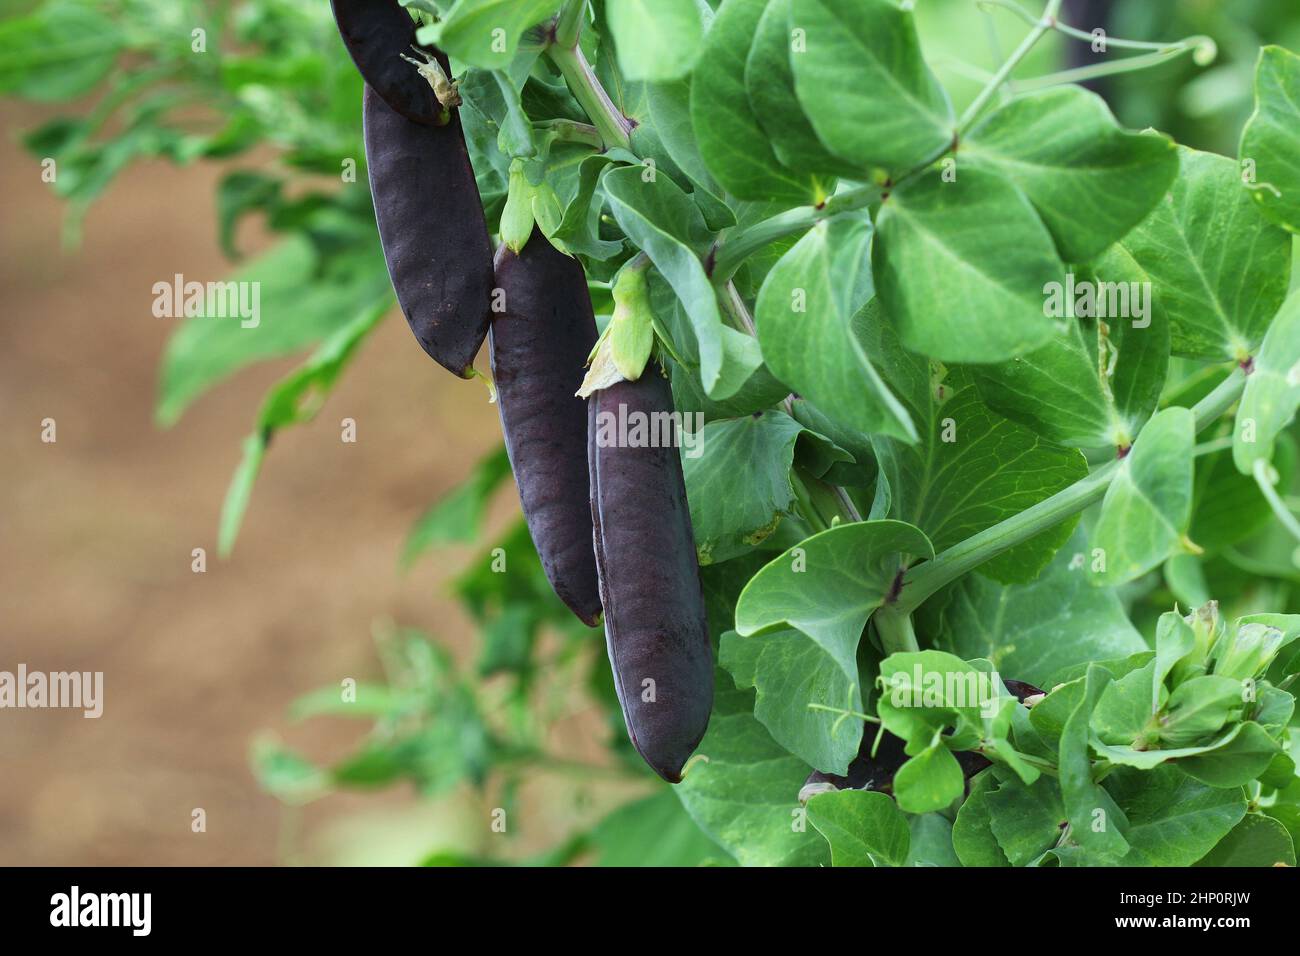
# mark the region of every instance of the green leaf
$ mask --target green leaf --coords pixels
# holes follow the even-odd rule
[[[841,160],[823,146],[798,101],[791,61],[794,40],[790,20],[792,0],[769,0],[759,23],[745,66],[745,84],[754,113],[770,139],[772,149],[779,161],[796,172],[831,177],[862,178],[862,164]]]
[[[289,805],[302,805],[320,797],[329,791],[330,780],[328,774],[294,751],[290,750],[278,741],[268,737],[261,737],[253,742],[250,758],[253,774],[261,788],[277,799]]]
[[[698,349],[702,382],[708,396],[719,400],[733,395],[762,361],[756,350],[749,357],[724,348],[723,328],[715,292],[693,246],[706,244],[709,234],[696,204],[667,176],[655,175],[648,183],[638,167],[624,167],[606,171],[602,180],[613,214],[624,231],[646,253],[678,297],[691,321]]]
[[[923,606],[917,628],[930,636],[935,646],[965,659],[989,659],[1000,674],[1044,687],[1054,674],[1072,665],[1129,655],[1146,649],[1144,641],[1127,617],[1122,603],[1113,590],[1092,587],[1074,557],[1086,551],[1086,539],[1081,530],[1060,550],[1036,580],[1027,584],[1002,586],[977,575],[967,575]]]
[[[1292,839],[1293,847],[1300,846],[1300,807],[1292,804],[1276,804],[1261,809],[1262,813],[1282,824]]]
[[[1062,799],[1060,787],[1051,778],[1043,777],[1030,786],[1017,779],[1008,779],[987,793],[984,800],[990,829],[1006,862],[983,864],[1025,866],[1037,860],[1059,841],[1067,814]],[[992,849],[985,852],[991,860]]]
[[[962,865],[968,867],[1003,867],[1011,865],[993,832],[991,826],[992,809],[989,798],[999,784],[992,768],[980,772],[970,782],[969,795],[959,809],[952,830],[953,847]]]
[[[539,23],[556,12],[562,0],[457,0],[439,23],[420,29],[420,42],[430,40],[450,56],[482,69],[503,70],[509,66],[518,49],[520,37],[527,28]]]
[[[846,775],[851,761],[858,755],[863,729],[861,720],[843,719],[839,713],[808,706],[812,703],[862,713],[863,703],[857,666],[846,669],[843,660],[797,630],[786,629],[754,637],[742,637],[732,630],[721,636],[718,662],[733,675],[737,688],[756,690],[754,715],[780,745],[806,763],[825,772]]]
[[[704,34],[704,21],[696,0],[606,0],[605,13],[618,54],[619,66],[628,79],[635,81],[655,81],[675,79],[688,73],[695,62]]]
[[[1102,97],[1080,87],[1069,85],[1021,95],[990,115],[961,143],[960,159],[1000,174],[1020,188],[1034,205],[1053,236],[1063,261],[1081,263],[1090,261],[1120,239],[1147,216],[1165,194],[1178,171],[1177,149],[1171,139],[1157,134],[1126,132],[1119,127]]]
[[[1119,285],[1102,286],[1100,280],[1086,274],[1075,287],[1068,281],[1053,287],[1077,317],[1067,320],[1064,329],[1045,345],[1007,363],[972,367],[983,400],[998,412],[1035,430],[1042,437],[1066,445],[1084,448],[1127,448],[1157,406],[1168,368],[1170,344],[1168,323],[1163,313],[1154,314],[1148,296],[1145,318],[1125,317],[1133,312],[1133,288]],[[1085,289],[1105,306],[1106,317],[1078,316],[1077,289]]]
[[[836,155],[863,168],[878,166],[898,173],[934,157],[955,135],[951,103],[924,61],[912,13],[890,0],[792,0],[789,23],[805,31],[806,49],[793,47],[790,57],[799,99],[820,140]]]
[[[854,670],[859,637],[871,613],[889,599],[905,566],[905,556],[933,558],[933,548],[924,534],[915,527],[897,520],[846,523],[813,536],[769,562],[749,582],[741,593],[736,610],[736,631],[745,637],[791,627],[804,633],[835,658],[845,672]]]
[[[1274,513],[1251,472],[1243,473],[1236,467],[1233,448],[1197,456],[1190,537],[1209,554],[1219,554],[1253,536],[1275,521]],[[1288,488],[1296,469],[1297,452],[1293,438],[1282,430],[1271,447],[1272,463],[1279,476],[1278,488]],[[1254,436],[1258,441],[1260,420],[1273,417],[1276,407],[1266,395],[1270,387],[1262,379],[1254,399],[1247,402],[1244,396],[1238,407],[1238,417],[1244,404],[1248,409],[1246,416],[1238,418],[1242,438],[1246,436],[1246,419],[1255,418]],[[1244,443],[1247,465],[1253,470],[1256,443]],[[1232,424],[1221,422],[1220,426],[1205,437],[1212,439],[1223,437],[1224,424],[1231,430]],[[1209,594],[1199,600],[1185,602],[1190,606],[1199,606],[1209,599]],[[1248,395],[1255,374],[1246,381]]]
[[[918,438],[915,426],[872,365],[851,327],[855,310],[851,294],[860,270],[868,267],[866,253],[871,234],[870,223],[855,217],[841,217],[816,224],[769,272],[758,297],[755,313],[758,336],[766,363],[776,377],[823,408],[842,426],[866,433],[882,433],[913,442]]]
[[[244,456],[231,481],[221,513],[218,540],[218,553],[225,558],[232,551],[265,453],[275,432],[281,428],[311,420],[316,414],[337,378],[360,344],[382,319],[389,308],[385,300],[379,307],[372,307],[330,336],[299,368],[276,384],[266,395],[254,431],[244,442]]]
[[[1091,719],[1111,679],[1110,673],[1095,665],[1090,665],[1085,678],[1084,691],[1075,709],[1066,722],[1060,738],[1058,767],[1060,788],[1073,838],[1088,853],[1114,860],[1121,858],[1129,851],[1130,844],[1126,841],[1123,814],[1114,807],[1106,791],[1092,780],[1092,768],[1089,749]]]
[[[1180,760],[1178,766],[1190,776],[1214,787],[1239,787],[1254,780],[1268,768],[1274,757],[1280,750],[1278,745],[1258,723],[1248,722],[1236,726],[1227,740],[1220,745]]]
[[[985,671],[948,653],[929,649],[920,651],[892,653],[881,662],[878,681],[882,690],[875,706],[884,728],[906,742],[906,752],[915,755],[935,742],[937,734],[947,736],[950,743],[978,743],[968,740],[972,732],[982,731],[982,719],[992,701],[1003,694],[1000,682],[995,683]]]
[[[852,456],[853,462],[834,462],[823,477],[827,482],[843,486],[866,487],[875,483],[878,470],[870,437],[865,433],[839,425],[801,396],[791,398],[791,407],[795,418],[802,424],[828,439]]]
[[[807,807],[808,819],[830,845],[832,866],[841,867],[905,866],[910,846],[910,834],[908,821],[894,801],[886,794],[861,790],[842,790],[815,795],[809,801]]]
[[[602,204],[592,202],[600,175],[606,165],[615,160],[607,153],[586,156],[579,165],[577,187],[573,195],[565,205],[561,221],[549,238],[561,244],[570,252],[603,261],[612,257],[623,249],[622,242],[599,239],[599,214]]]
[[[1246,800],[1240,788],[1221,789],[1200,783],[1171,766],[1163,766],[1147,773],[1120,767],[1106,778],[1105,787],[1123,809],[1129,821],[1125,834],[1131,850],[1122,860],[1123,866],[1190,866],[1212,849],[1242,818],[1246,809]]]
[[[796,799],[810,768],[777,744],[752,714],[752,695],[724,686],[731,682],[722,674],[715,696],[714,709],[707,732],[697,751],[709,759],[694,764],[674,790],[698,826],[745,866],[817,866],[829,862],[830,855],[824,840],[804,827],[795,827],[803,813]]]
[[[232,318],[196,317],[187,319],[169,340],[162,364],[156,416],[161,425],[173,425],[192,401],[217,383],[251,363],[294,353],[324,339],[378,301],[391,301],[392,293],[376,237],[371,236],[357,253],[322,259],[305,237],[287,239],[225,280],[258,290],[260,317],[257,321]]]
[[[509,460],[504,447],[498,447],[479,462],[470,477],[429,508],[413,525],[406,540],[402,557],[402,566],[409,566],[422,554],[437,547],[453,543],[473,543],[482,537],[487,507],[493,494],[511,473]]]
[[[466,107],[481,113],[489,127],[496,130],[495,147],[507,163],[514,158],[535,156],[537,150],[532,124],[523,106],[520,91],[514,79],[518,69],[470,70],[458,82],[458,88],[463,100],[462,117]],[[525,69],[523,79],[527,79],[527,68],[537,55],[535,51],[517,58]]]
[[[1294,233],[1300,232],[1300,56],[1279,46],[1266,46],[1261,49],[1255,76],[1255,111],[1244,128],[1240,148],[1240,160],[1254,162],[1254,178],[1251,184],[1253,198],[1266,218]]]
[[[945,362],[984,363],[1005,361],[1045,345],[1055,333],[1055,323],[1046,315],[1044,290],[1050,283],[1063,281],[1065,271],[1046,228],[1024,194],[1002,177],[976,169],[962,169],[951,183],[932,170],[914,178],[889,195],[876,217],[877,236],[873,249],[873,267],[878,294],[908,349]]]
[[[1109,745],[1096,738],[1092,742],[1093,749],[1100,757],[1116,764],[1146,771],[1171,761],[1178,761],[1179,768],[1189,775],[1214,787],[1238,787],[1253,780],[1266,771],[1280,747],[1257,723],[1249,722],[1235,725],[1218,737],[1198,745],[1174,748],[1137,750],[1129,746]]]
[[[110,71],[127,42],[119,27],[91,0],[65,0],[44,3],[27,16],[16,16],[16,11],[11,5],[0,27],[0,93],[48,102],[73,99],[91,91]],[[94,31],[82,31],[72,28],[73,23],[96,23]]]
[[[1207,855],[1193,865],[1200,867],[1270,867],[1279,865],[1296,866],[1296,855],[1291,835],[1283,824],[1277,820],[1259,813],[1248,813]]]
[[[705,217],[711,229],[719,229],[734,225],[734,213],[721,201],[724,191],[714,179],[700,153],[690,118],[690,99],[691,79],[687,77],[676,81],[643,84],[645,103],[649,122],[655,129],[661,144],[673,161],[694,185],[697,201],[702,190],[715,200],[707,208],[729,218],[715,223],[706,209]]]
[[[890,514],[923,529],[940,551],[1053,495],[1087,474],[1086,462],[1077,451],[1054,445],[986,408],[962,374],[952,374],[902,350],[890,327],[869,309],[858,326],[865,351],[872,357],[923,437],[915,446],[884,436],[876,436],[873,444],[893,498]],[[980,570],[1005,583],[1033,580],[1072,532],[1072,524],[1066,521],[984,565]]]
[[[1235,163],[1228,158],[1180,147],[1180,172],[1170,191],[1150,215],[1120,242],[1103,279],[1150,282],[1157,298],[1156,308],[1167,316],[1174,353],[1209,361],[1245,361],[1252,355],[1287,294],[1290,275],[1291,239],[1286,232],[1268,223],[1240,182]]]
[[[591,831],[590,840],[597,850],[597,865],[603,867],[687,867],[720,862],[722,854],[718,847],[701,832],[670,788],[664,787],[650,796],[629,802],[610,813]]]
[[[1276,438],[1293,420],[1300,405],[1300,291],[1286,301],[1266,333],[1237,412],[1233,440],[1233,460],[1241,474],[1252,475],[1256,461],[1272,460]]]
[[[353,688],[353,696],[345,698],[339,685],[329,685],[301,696],[294,700],[289,709],[290,718],[297,721],[324,715],[372,719],[387,717],[399,713],[403,705],[402,697],[387,685],[360,683]]]
[[[725,189],[740,199],[771,201],[793,206],[814,203],[826,198],[811,176],[796,174],[782,165],[773,151],[770,141],[751,105],[745,89],[745,63],[767,0],[725,0],[710,26],[691,83],[690,112],[698,149],[713,176]]]
[[[823,470],[833,461],[847,460],[848,456],[783,413],[768,411],[741,418],[710,422],[698,437],[696,448],[683,451],[683,467],[697,549],[701,565],[731,559],[764,542],[785,516],[793,514],[796,496],[790,477],[798,445],[818,450]]]
[[[224,255],[231,260],[241,258],[235,243],[235,231],[243,217],[258,210],[273,212],[280,206],[283,184],[282,179],[262,173],[248,170],[237,170],[226,175],[219,184],[216,197],[219,241]]]
[[[927,813],[942,810],[963,794],[964,776],[954,754],[941,743],[935,743],[905,762],[899,769],[893,780],[893,789],[899,807],[910,813]]]
[[[1093,583],[1103,586],[1129,582],[1161,564],[1184,540],[1191,516],[1195,416],[1187,408],[1173,407],[1159,413],[1146,424],[1108,488],[1091,539],[1092,547],[1104,552],[1104,566],[1088,562]]]
[[[1152,660],[1142,667],[1107,683],[1093,709],[1090,722],[1093,738],[1108,744],[1146,746],[1149,734],[1152,738],[1153,715],[1164,701],[1164,689],[1152,680],[1157,661]]]
[[[953,824],[945,817],[937,812],[912,817],[909,822],[910,845],[904,866],[954,867],[961,866],[961,860],[957,857],[953,844]]]

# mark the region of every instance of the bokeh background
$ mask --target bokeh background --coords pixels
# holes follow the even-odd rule
[[[488,854],[490,814],[503,795],[464,782],[430,800],[408,784],[347,791],[297,806],[270,796],[250,764],[251,747],[269,735],[324,765],[354,751],[367,728],[341,716],[291,720],[289,704],[314,689],[381,677],[375,634],[395,625],[423,630],[461,662],[475,660],[483,635],[447,588],[478,552],[471,545],[442,548],[403,571],[398,560],[413,521],[500,442],[496,413],[480,383],[454,381],[420,353],[401,319],[391,315],[363,345],[315,421],[279,433],[262,469],[234,554],[218,561],[215,542],[222,502],[263,393],[300,361],[280,358],[253,366],[199,399],[173,427],[161,429],[154,418],[160,359],[178,321],[151,315],[152,284],[171,276],[219,279],[231,269],[218,240],[215,188],[230,169],[275,169],[275,149],[185,166],[151,158],[130,164],[88,212],[78,244],[66,241],[64,204],[41,179],[39,162],[19,136],[65,113],[85,113],[97,100],[92,93],[70,104],[35,103],[0,94],[0,572],[0,669],[104,671],[106,710],[99,721],[57,710],[0,711],[0,864],[179,864],[418,863],[436,850]],[[1293,0],[1118,0],[1113,4],[1074,4],[1079,26],[1109,7],[1116,33],[1153,40],[1209,32],[1220,43],[1220,62],[1206,71],[1181,62],[1111,84],[1106,91],[1122,122],[1164,128],[1190,145],[1231,153],[1249,106],[1253,55],[1261,41],[1300,47],[1300,13]],[[612,764],[606,746],[614,732],[585,687],[557,678],[544,732],[548,749],[574,763],[538,768],[509,800],[522,809],[501,856],[521,858],[554,844],[626,798],[651,791],[647,778],[595,772]],[[991,66],[997,41],[1008,51],[1024,28],[1011,16],[998,17],[990,45],[985,20],[967,0],[919,2],[926,50],[959,102],[979,87],[954,62]],[[515,519],[512,487],[493,497],[487,528],[497,535]],[[255,219],[241,223],[237,242],[250,255],[270,247],[273,236]],[[1026,67],[1040,72],[1072,61],[1059,42]],[[357,421],[358,442],[341,443],[338,423],[347,416]],[[39,440],[44,418],[57,421],[57,443]],[[191,571],[193,548],[207,549],[207,572]],[[190,828],[195,807],[206,812],[206,832]],[[0,14],[15,15],[35,3],[6,3]]]
[[[254,735],[270,729],[324,761],[343,754],[359,737],[356,723],[337,718],[290,724],[285,707],[297,696],[349,676],[365,681],[379,670],[371,627],[385,619],[427,630],[458,653],[472,654],[472,624],[442,586],[469,558],[455,548],[400,574],[397,559],[410,524],[499,440],[496,414],[482,385],[453,381],[424,357],[400,319],[386,321],[362,350],[317,420],[277,435],[232,558],[216,560],[215,536],[222,501],[261,394],[296,364],[294,359],[267,362],[203,398],[170,430],[154,427],[159,358],[178,320],[153,318],[151,285],[170,274],[220,278],[228,269],[213,226],[218,166],[146,162],[129,169],[88,216],[80,248],[63,248],[63,205],[40,180],[40,167],[12,135],[47,118],[44,108],[0,100],[0,192],[5,198],[0,216],[0,408],[4,409],[0,440],[0,668],[105,671],[105,716],[91,721],[72,711],[9,710],[0,715],[0,864],[208,864],[362,860],[412,863],[465,826],[463,799],[432,805],[403,792],[346,796],[287,811],[259,789],[248,764]],[[242,239],[253,251],[269,241],[251,221]],[[358,442],[340,442],[339,420],[357,420]],[[207,573],[191,572],[191,549],[209,553]],[[207,810],[207,833],[191,833],[191,810]],[[57,443],[40,442],[41,420],[57,421]],[[542,843],[565,823],[559,818],[536,837]]]

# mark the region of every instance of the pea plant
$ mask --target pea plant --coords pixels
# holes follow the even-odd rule
[[[270,741],[258,745],[254,765],[266,788],[288,802],[405,779],[434,794],[464,781],[499,784],[507,807],[529,773],[626,774],[671,782],[533,860],[863,866],[1294,865],[1300,821],[1292,688],[1300,664],[1300,556],[1294,415],[1300,404],[1300,297],[1291,278],[1300,213],[1300,55],[1256,43],[1252,110],[1233,157],[1182,146],[1157,129],[1127,130],[1089,84],[1152,71],[1209,69],[1219,52],[1205,33],[1161,42],[1112,36],[1081,5],[878,0],[268,0],[225,6],[126,0],[93,50],[72,54],[62,25],[87,4],[55,0],[0,25],[16,53],[0,62],[0,91],[49,99],[105,91],[90,115],[57,119],[27,135],[32,152],[53,162],[74,218],[132,158],[225,159],[267,142],[281,150],[281,171],[231,171],[218,191],[221,235],[232,258],[237,221],[257,211],[283,239],[238,274],[263,285],[260,328],[191,320],[177,330],[163,364],[157,417],[169,425],[203,392],[253,360],[315,348],[265,399],[223,509],[220,544],[229,553],[273,433],[308,418],[396,298],[421,348],[452,375],[489,380],[506,441],[412,527],[404,562],[451,543],[474,543],[483,554],[452,586],[481,627],[480,660],[467,674],[435,643],[404,629],[380,636],[388,680],[341,702],[332,687],[297,702],[298,716],[345,713],[375,722],[356,755],[324,768]],[[588,692],[608,717],[610,762],[578,765],[543,745],[558,678],[565,693]],[[997,24],[992,69],[933,55],[943,16]],[[485,542],[487,505],[513,474],[525,520]],[[1081,44],[1096,61],[1053,73],[1046,44]],[[497,849],[429,857],[437,865],[502,858]],[[178,109],[198,100],[211,112],[198,129]]]

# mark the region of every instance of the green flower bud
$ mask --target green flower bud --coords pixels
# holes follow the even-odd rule
[[[1216,654],[1215,675],[1240,680],[1250,680],[1261,676],[1268,668],[1280,649],[1283,639],[1283,631],[1257,622],[1241,625],[1231,637],[1223,639],[1223,646]]]
[[[592,393],[621,381],[635,381],[640,378],[650,359],[654,341],[653,315],[650,305],[647,275],[648,259],[624,266],[613,284],[614,313],[589,358],[589,370],[577,394],[581,397],[589,397]]]
[[[1189,656],[1191,663],[1202,663],[1206,661],[1212,649],[1222,633],[1223,623],[1219,614],[1218,602],[1212,600],[1185,617],[1185,621],[1192,627],[1195,638],[1194,650]]]
[[[500,227],[500,236],[503,243],[516,254],[520,252],[531,236],[535,220],[533,209],[535,187],[528,181],[522,160],[514,159],[510,168],[508,196],[501,215]]]

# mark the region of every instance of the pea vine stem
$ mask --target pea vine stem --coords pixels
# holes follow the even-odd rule
[[[821,205],[797,207],[760,222],[727,238],[717,248],[711,275],[716,285],[729,282],[743,263],[752,255],[774,241],[803,231],[823,220],[838,214],[863,208],[880,197],[881,187],[873,185],[864,185],[847,189],[834,195]]]
[[[896,653],[915,652],[920,649],[909,612],[896,607],[887,606],[878,609],[873,615],[871,620],[881,641],[882,647],[886,655]]]
[[[1071,517],[1102,498],[1121,466],[1118,460],[1100,468],[1067,488],[1032,507],[966,539],[939,554],[932,560],[916,566],[907,573],[898,600],[890,609],[893,613],[907,616],[941,588],[1001,553],[1033,537],[1042,531]],[[1192,408],[1197,430],[1208,427],[1235,403],[1244,389],[1245,375],[1239,368]]]
[[[1057,19],[1063,0],[1048,0],[1041,19],[1037,21],[1021,43],[988,82],[962,115],[958,123],[958,131],[964,133],[998,92],[1014,70],[1024,59],[1043,36],[1057,25]]]
[[[547,48],[547,54],[563,76],[567,85],[598,131],[606,148],[615,147],[630,149],[632,123],[617,107],[599,80],[579,46],[578,41],[586,10],[586,0],[568,0],[555,22],[551,35],[552,41]]]
[[[556,20],[553,33],[556,45],[565,48],[572,48],[576,46],[586,16],[587,0],[566,0]]]
[[[1154,51],[1170,54],[1174,54],[1189,50],[1214,50],[1216,45],[1210,36],[1196,35],[1172,42],[1144,41],[1132,40],[1105,35],[1099,36],[1090,31],[1073,27],[1057,19],[1051,24],[1051,29],[1075,39],[1090,43],[1102,40],[1108,48]],[[1029,24],[1038,23],[1032,13],[1013,0],[977,0],[977,5],[984,8],[997,7],[1010,11]]]

